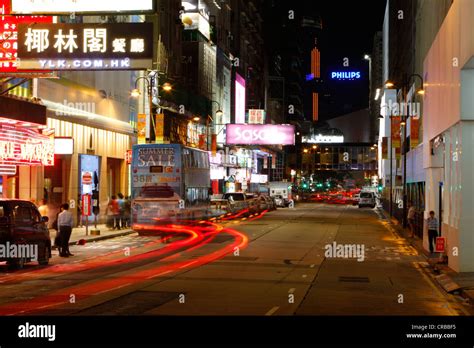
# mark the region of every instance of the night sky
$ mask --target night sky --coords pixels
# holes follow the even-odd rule
[[[365,53],[372,54],[373,39],[376,32],[382,30],[386,0],[368,0],[362,1],[340,0],[318,0],[314,1],[302,0],[294,0],[290,2],[285,0],[272,0],[282,6],[279,11],[294,10],[297,16],[306,15],[316,17],[321,16],[323,28],[318,44],[321,54],[321,74],[324,82],[317,87],[321,95],[320,108],[320,120],[328,119],[368,107],[368,97],[369,85],[368,81],[369,65],[363,58]],[[331,81],[329,78],[331,71],[342,70],[362,71],[362,78],[358,81]],[[349,58],[350,67],[345,69],[342,65],[344,56]],[[305,76],[310,72],[304,71]],[[308,47],[308,52],[312,48]]]

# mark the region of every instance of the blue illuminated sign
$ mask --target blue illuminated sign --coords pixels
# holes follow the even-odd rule
[[[331,77],[332,79],[343,80],[356,80],[361,78],[361,73],[357,71],[346,71],[342,72],[333,72],[331,73]]]

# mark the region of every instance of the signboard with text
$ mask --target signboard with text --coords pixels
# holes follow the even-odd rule
[[[23,69],[75,70],[133,70],[148,69],[152,67],[153,47],[153,23],[124,23],[102,24],[41,24],[27,25],[20,24],[18,30],[18,57],[20,61],[19,68]]]
[[[234,124],[226,124],[226,141],[227,145],[295,145],[295,129],[293,125],[256,125]]]
[[[251,124],[264,124],[265,122],[265,110],[255,109],[249,109],[249,118],[248,123]]]
[[[437,237],[436,240],[436,247],[435,252],[440,253],[444,253],[445,251],[446,240],[445,237]]]
[[[0,73],[9,73],[9,75],[18,71],[17,49],[18,45],[18,25],[21,23],[25,24],[40,23],[52,23],[52,17],[48,16],[11,16],[10,4],[10,0],[0,0]]]
[[[44,14],[69,14],[73,13],[78,14],[104,13],[117,14],[117,12],[134,13],[148,12],[153,10],[153,0],[135,0],[131,1],[127,0],[102,1],[90,0],[11,0],[12,4],[12,12],[16,14],[35,14],[39,13]]]

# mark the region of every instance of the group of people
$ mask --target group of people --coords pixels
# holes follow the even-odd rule
[[[118,230],[130,227],[131,205],[131,200],[129,196],[125,197],[121,192],[117,196],[113,195],[108,203],[106,211],[107,219],[107,225],[109,229],[114,230]]]

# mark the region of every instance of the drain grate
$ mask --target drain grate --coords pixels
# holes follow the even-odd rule
[[[368,277],[354,277],[340,276],[339,278],[339,282],[344,282],[361,283],[369,283],[370,281]]]

